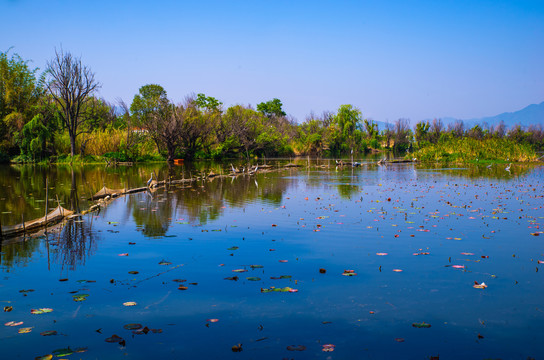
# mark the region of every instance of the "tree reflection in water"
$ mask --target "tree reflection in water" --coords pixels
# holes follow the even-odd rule
[[[92,230],[92,221],[76,219],[69,221],[64,225],[52,244],[57,245],[56,249],[51,248],[51,262],[60,264],[63,270],[75,270],[78,265],[84,265],[87,257],[92,255],[97,249],[98,234]]]

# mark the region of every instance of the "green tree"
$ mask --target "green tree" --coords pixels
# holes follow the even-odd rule
[[[154,133],[155,127],[153,123],[156,116],[164,105],[169,103],[165,89],[161,86],[156,84],[150,84],[140,87],[138,94],[134,96],[130,109],[133,119],[133,126],[143,129],[148,131],[155,143],[159,152],[161,151],[161,143],[158,134]]]
[[[30,62],[24,60],[17,54],[10,55],[8,50],[5,52],[0,52],[0,152],[8,154],[14,155],[17,148],[15,141],[17,133],[21,131],[23,127],[33,116],[32,109],[39,99],[42,93],[42,83],[36,76],[38,68],[31,69],[28,64]]]
[[[416,124],[415,131],[415,139],[419,147],[422,143],[428,140],[429,132],[431,126],[429,122],[430,121],[420,121]]]
[[[286,116],[286,114],[283,110],[282,107],[282,103],[279,99],[275,98],[274,99],[266,102],[262,102],[257,105],[257,111],[261,112],[264,115],[269,119],[275,117],[277,118],[281,117]]]
[[[221,105],[223,105],[224,104],[217,99],[213,97],[207,96],[203,93],[199,93],[194,101],[193,101],[196,106],[200,109],[205,110],[209,112],[215,113],[216,112],[221,112]]]
[[[362,135],[361,131],[362,117],[360,110],[348,104],[340,106],[337,113],[334,118],[335,119],[335,123],[338,127],[338,132],[337,139],[341,144],[340,148],[342,152],[346,152],[354,150],[357,150],[357,140],[360,140]]]

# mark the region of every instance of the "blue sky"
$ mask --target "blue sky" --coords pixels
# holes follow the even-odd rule
[[[473,118],[518,110],[530,104],[544,102],[544,1],[467,1],[461,0],[405,1],[256,1],[120,1],[0,0],[0,51],[12,50],[43,70],[59,46],[77,56],[94,71],[102,86],[99,95],[110,101],[121,98],[130,104],[140,86],[150,83],[161,84],[176,103],[191,92],[217,97],[227,106],[234,104],[256,104],[276,97],[282,100],[285,111],[301,121],[311,112],[334,111],[342,104],[348,103],[360,108],[365,118],[392,122],[401,117],[417,120],[436,117]]]

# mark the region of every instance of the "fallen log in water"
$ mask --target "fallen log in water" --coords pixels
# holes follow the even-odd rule
[[[201,180],[209,180],[241,176],[251,176],[259,172],[265,173],[277,170],[302,167],[302,165],[294,164],[288,164],[282,167],[274,168],[269,165],[262,165],[251,169],[251,171],[245,172],[218,175],[213,172],[199,176],[193,177],[188,179],[166,180],[159,181],[153,180],[149,187],[141,187],[129,189],[111,189],[104,186],[87,200],[92,201],[98,201],[99,203],[93,205],[88,209],[79,214],[74,213],[74,211],[68,210],[59,205],[53,210],[41,218],[28,221],[24,221],[20,224],[8,226],[0,226],[0,239],[18,236],[36,232],[51,225],[83,215],[100,209],[101,204],[106,204],[106,201],[123,195],[137,193],[147,191],[153,191],[158,188],[171,184],[181,184],[190,183]]]
[[[24,222],[20,224],[8,226],[3,226],[1,230],[2,237],[12,237],[22,235],[29,233],[35,232],[47,226],[53,225],[61,221],[66,217],[70,216],[74,214],[74,212],[66,209],[59,205],[59,206],[50,212],[44,217]]]

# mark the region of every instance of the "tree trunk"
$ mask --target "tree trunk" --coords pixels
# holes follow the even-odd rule
[[[167,145],[167,160],[168,162],[172,162],[174,161],[175,151],[175,146],[169,145]]]
[[[75,142],[75,136],[70,135],[71,151],[71,156],[73,157],[75,154],[76,143]]]

